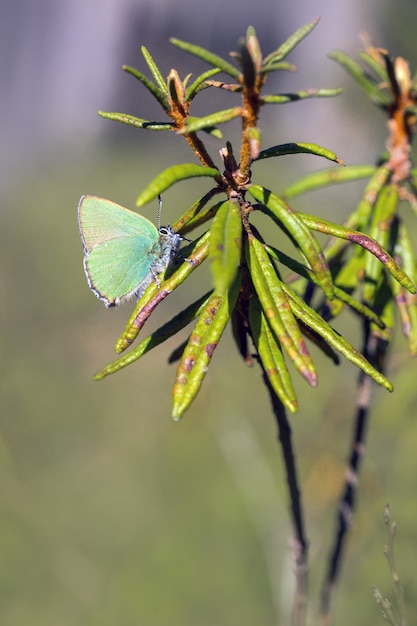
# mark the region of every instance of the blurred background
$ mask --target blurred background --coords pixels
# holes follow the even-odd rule
[[[141,85],[119,69],[125,63],[147,72],[139,47],[147,45],[165,75],[175,66],[183,76],[206,69],[167,43],[170,36],[194,42],[225,56],[252,23],[267,54],[303,24],[320,14],[321,22],[291,55],[299,73],[273,77],[270,92],[295,91],[309,87],[344,87],[343,97],[269,108],[262,119],[264,146],[291,141],[314,142],[332,149],[348,163],[372,162],[385,146],[384,118],[326,53],[337,47],[352,54],[362,46],[358,34],[366,31],[378,46],[409,59],[413,72],[417,66],[415,39],[417,5],[411,0],[393,2],[261,0],[251,3],[193,0],[37,0],[4,0],[0,25],[0,166],[2,231],[1,265],[0,570],[0,622],[2,626],[213,625],[286,624],[291,606],[293,569],[285,480],[272,416],[257,369],[246,369],[226,331],[198,399],[179,424],[170,419],[170,395],[175,369],[167,364],[167,355],[183,338],[161,347],[136,364],[99,383],[91,376],[114,357],[113,346],[130,314],[131,306],[109,311],[87,290],[76,218],[78,199],[85,193],[106,197],[131,208],[145,183],[172,163],[193,161],[183,141],[171,134],[140,131],[98,118],[96,110],[116,110],[151,119],[164,119]],[[417,616],[410,600],[416,596],[415,566],[417,535],[416,474],[415,367],[400,336],[389,373],[397,389],[393,395],[377,389],[367,452],[362,471],[359,501],[334,609],[338,625],[383,623],[370,586],[376,582],[384,595],[394,599],[384,558],[383,506],[388,501],[399,526],[396,556],[408,599],[410,624]],[[344,361],[337,370],[318,356],[320,383],[316,391],[297,381],[301,409],[292,419],[311,548],[311,624],[316,613],[348,445],[357,371]],[[258,182],[280,189],[309,170],[327,166],[316,157],[294,156],[265,167]],[[342,218],[359,198],[360,186],[333,190],[302,200],[303,211]],[[201,281],[211,281],[206,267],[170,298],[149,323],[150,331],[201,293]],[[163,223],[173,222],[204,188],[204,183],[177,185],[164,196]],[[211,110],[202,93],[192,114],[199,115]],[[238,125],[224,127],[225,138],[238,143]],[[212,138],[206,143],[215,159],[222,144]],[[156,221],[156,205],[142,212]],[[354,323],[349,316],[344,327],[354,335]]]

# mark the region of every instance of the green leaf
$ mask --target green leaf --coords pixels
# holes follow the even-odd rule
[[[167,81],[169,95],[171,104],[174,108],[179,109],[183,106],[183,104],[185,97],[185,91],[184,86],[175,70],[171,70],[168,76]]]
[[[260,74],[268,74],[274,71],[285,71],[296,72],[297,68],[294,64],[284,61],[278,61],[276,62],[272,62],[262,66]]]
[[[206,80],[217,74],[221,71],[219,68],[214,68],[207,71],[196,78],[194,82],[190,85],[186,91],[186,101],[192,101],[195,96],[203,89],[207,88],[211,86],[206,83]]]
[[[254,159],[253,162],[268,158],[292,154],[305,153],[317,155],[338,163],[343,165],[343,161],[333,152],[316,144],[296,142],[298,143],[291,143],[281,144],[261,151],[257,159]]]
[[[201,130],[206,133],[217,139],[221,139],[223,138],[223,134],[220,129],[219,129],[215,126],[208,126],[201,129]],[[202,118],[198,118],[193,116],[187,116],[187,121],[186,123],[191,125],[195,122],[197,122]],[[182,130],[182,134],[188,134],[188,129]]]
[[[154,178],[142,192],[136,201],[136,206],[140,207],[146,204],[161,194],[167,189],[179,181],[202,176],[216,178],[220,178],[220,173],[217,169],[195,164],[180,164],[169,167]]]
[[[250,368],[253,364],[252,351],[252,346],[249,347],[249,343],[248,340],[249,334],[246,317],[246,312],[244,315],[241,309],[242,299],[234,309],[231,316],[232,334],[238,350],[246,365]]]
[[[384,162],[375,172],[364,190],[356,211],[358,216],[357,223],[357,229],[360,231],[365,231],[368,225],[369,219],[373,211],[378,195],[383,187],[389,180],[392,173],[390,167],[389,169]]]
[[[245,47],[250,56],[252,60],[253,67],[255,71],[255,74],[259,73],[262,65],[262,51],[256,33],[255,29],[250,25],[247,30],[246,37]]]
[[[375,202],[380,190],[390,177],[391,173],[389,168],[383,165],[373,169],[372,177],[366,186],[356,210],[351,213],[345,223],[344,228],[361,232],[367,231],[369,218],[373,210]],[[337,257],[346,246],[341,230],[339,235],[326,247],[325,255],[328,260]],[[343,172],[349,169],[349,166],[342,170],[332,170],[336,173]],[[361,168],[367,166],[357,166]]]
[[[388,76],[385,64],[382,65],[379,61],[370,54],[365,51],[359,51],[358,55],[361,59],[363,61],[370,66],[370,68],[374,71],[381,81],[384,81],[388,85]]]
[[[301,250],[317,277],[324,292],[329,299],[333,299],[333,284],[331,274],[328,267],[322,250],[317,241],[306,226],[300,217],[284,201],[267,189],[257,185],[251,185],[248,190],[255,200],[261,203],[260,208],[263,212],[271,216],[274,220],[283,225],[292,238],[296,246]]]
[[[125,355],[119,358],[108,365],[95,374],[94,380],[100,380],[107,376],[116,372],[138,360],[152,349],[165,341],[180,331],[199,315],[207,302],[211,292],[208,292],[175,316],[172,319],[139,343],[135,348]]]
[[[391,382],[376,369],[346,340],[328,324],[292,290],[283,283],[283,288],[287,295],[293,313],[308,326],[309,326],[329,342],[332,347],[338,351],[350,361],[375,380],[379,384],[384,387],[389,391],[393,391],[393,386]]]
[[[380,247],[387,248],[392,227],[392,223],[398,208],[398,191],[393,185],[386,185],[380,190],[372,215],[372,219],[370,229],[370,238],[377,242]],[[372,306],[377,286],[381,278],[383,267],[381,262],[382,258],[367,254],[365,263],[364,301]],[[391,257],[385,253],[394,268],[394,277],[398,280],[399,273],[404,274]],[[400,281],[403,286],[407,288],[407,282]],[[411,288],[413,285],[412,280],[407,278]]]
[[[213,205],[208,203],[209,197],[205,203],[205,199],[210,193],[198,201],[178,220],[173,224],[178,224],[178,230],[180,230],[182,234],[185,234],[214,217],[217,211],[224,201],[222,200]],[[183,223],[184,226],[179,225]]]
[[[252,89],[255,83],[257,72],[260,68],[260,64],[257,68],[257,61],[259,62],[261,54],[259,47],[259,44],[256,46],[255,55],[258,54],[257,58],[253,57],[250,50],[248,48],[248,43],[247,39],[240,39],[240,63],[242,70],[244,78],[244,83],[248,89]],[[256,36],[254,39],[257,41]]]
[[[201,118],[197,118],[187,119],[185,128],[181,132],[184,134],[188,134],[197,132],[232,120],[241,115],[242,111],[241,107],[233,107],[235,108],[220,111],[213,113]]]
[[[256,298],[251,298],[249,302],[249,318],[252,337],[260,357],[265,374],[268,378],[275,392],[283,404],[289,411],[293,413],[297,411],[298,405],[291,378],[282,353],[281,348],[274,335]]]
[[[334,167],[309,174],[287,187],[280,195],[284,199],[288,200],[302,194],[322,187],[326,187],[332,184],[339,184],[370,177],[375,173],[376,167],[372,165],[361,165],[349,166],[349,165],[342,168],[334,168]]]
[[[417,306],[416,297],[405,293],[399,293],[396,299],[401,315],[403,331],[408,340],[408,347],[412,356],[417,356]],[[401,251],[401,256],[405,270],[416,280],[416,264],[414,251],[409,232],[404,222],[400,222],[399,239],[398,244]]]
[[[399,233],[398,240],[395,247],[395,253],[400,254],[404,271],[411,277],[414,282],[417,282],[417,268],[416,259],[411,236],[407,225],[401,220],[399,227]]]
[[[116,343],[115,351],[120,354],[134,342],[139,332],[158,304],[159,304],[173,291],[204,261],[208,254],[210,231],[207,231],[197,240],[182,250],[183,254],[187,254],[186,260],[182,263],[178,269],[165,279],[163,276],[159,276],[160,283],[159,287],[155,282],[151,283],[138,302],[128,322],[124,331]]]
[[[332,312],[336,306],[341,309],[343,305],[347,305],[357,313],[373,322],[379,327],[383,327],[383,324],[379,316],[371,309],[362,303],[358,301],[343,289],[335,285],[334,288],[334,299],[328,302],[328,306]],[[306,267],[279,250],[271,246],[267,245],[265,247],[271,257],[284,265],[288,268],[302,277],[320,287],[320,285],[314,273]],[[337,274],[337,279],[343,287],[347,287],[341,278],[341,274]],[[358,283],[357,275],[353,274],[352,279],[354,286]],[[342,273],[344,271],[348,264],[343,265]],[[361,258],[358,262],[362,263]],[[348,263],[353,260],[352,258]]]
[[[219,188],[211,188],[209,192],[195,202],[193,204],[183,215],[174,222],[173,229],[177,232],[181,232],[181,234],[186,234],[198,226],[204,223],[213,217],[223,202],[223,200],[215,204],[207,206],[212,198],[220,193]]]
[[[155,81],[162,93],[168,94],[168,89],[167,84],[158,67],[153,58],[145,46],[142,46],[141,49],[142,54],[153,76]]]
[[[211,229],[209,252],[209,259],[211,259],[211,267],[215,288],[215,292],[224,296],[229,289],[235,278],[241,258],[242,238],[242,222],[238,204],[230,200],[226,200],[220,207],[215,215]]]
[[[403,334],[407,338],[410,354],[417,357],[417,298],[408,294],[396,283],[392,281],[391,289],[400,314]],[[399,226],[398,239],[395,246],[395,250],[396,256],[400,256],[405,271],[416,280],[417,276],[417,269],[414,250],[410,234],[406,225],[401,221]]]
[[[284,43],[280,45],[278,49],[268,55],[264,60],[263,67],[272,62],[278,61],[285,58],[316,26],[320,19],[318,16],[317,18],[306,24],[293,33]]]
[[[325,89],[311,88],[298,92],[286,94],[279,94],[275,95],[269,94],[262,97],[263,102],[267,104],[284,104],[290,102],[294,102],[311,98],[320,97],[333,97],[342,93],[342,89],[337,88],[335,89]]]
[[[373,102],[382,108],[386,108],[389,104],[390,101],[386,94],[381,92],[378,85],[367,75],[359,63],[340,50],[336,50],[328,54],[328,57],[340,64],[347,72],[369,96]]]
[[[176,380],[173,390],[173,406],[172,415],[175,420],[179,420],[195,398],[200,388],[215,350],[227,324],[238,297],[242,275],[239,273],[229,293],[225,296],[213,293],[203,310],[192,332],[177,369]]]
[[[166,111],[170,111],[169,102],[167,96],[167,88],[165,84],[163,89],[158,88],[149,78],[138,70],[127,65],[123,65],[122,69],[136,78],[146,87],[157,100]]]
[[[371,265],[368,260],[367,265],[369,273],[369,278],[372,284],[376,285],[383,267],[403,286],[412,293],[416,293],[416,287],[414,283],[411,279],[385,250],[381,244],[374,238],[364,234],[310,215],[299,213],[297,214],[309,228],[325,234],[340,238],[359,245],[370,253],[373,256],[367,258],[375,259]],[[385,194],[381,200],[381,204],[387,212],[384,216],[388,216],[390,211],[394,210],[396,206],[396,199]],[[378,224],[374,232],[381,235],[386,246],[387,242],[386,236],[390,233],[385,233],[386,221],[384,220],[380,223],[376,220]],[[368,304],[371,301],[367,299]]]
[[[238,69],[217,55],[201,47],[175,38],[171,38],[170,43],[183,50],[201,59],[225,73],[238,80],[240,73]]]
[[[175,129],[175,124],[172,122],[157,122],[143,119],[127,114],[114,112],[110,112],[98,111],[98,113],[101,117],[126,124],[134,127],[149,130],[171,130]]]
[[[248,237],[247,256],[252,281],[266,318],[276,338],[294,364],[296,368],[311,386],[315,386],[317,382],[317,375],[306,345],[299,328],[290,308],[280,280],[262,243],[254,237]]]

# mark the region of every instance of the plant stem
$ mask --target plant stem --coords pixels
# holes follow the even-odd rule
[[[290,424],[287,419],[285,410],[281,402],[275,393],[264,370],[263,371],[263,378],[269,393],[272,406],[278,428],[278,438],[280,442],[284,461],[290,501],[291,513],[294,537],[293,536],[296,568],[295,570],[296,582],[293,609],[291,619],[291,626],[303,626],[306,622],[307,596],[308,552],[308,546],[305,533],[304,518],[292,441]]]
[[[355,507],[360,464],[365,452],[365,442],[370,413],[370,407],[373,383],[369,377],[361,373],[359,380],[356,413],[353,429],[353,433],[348,466],[346,473],[344,489],[340,498],[333,544],[328,561],[328,568],[324,583],[322,588],[320,618],[322,626],[327,626],[330,622],[331,603],[340,572],[342,561],[343,552]],[[364,322],[364,347],[362,352],[367,359],[382,372],[383,367],[386,344],[378,339],[370,333],[369,322]]]
[[[388,542],[384,552],[388,562],[395,590],[396,598],[400,616],[400,626],[407,626],[407,620],[404,597],[404,590],[401,584],[397,568],[395,563],[394,550],[394,542],[397,526],[396,522],[391,522],[389,505],[386,505],[384,512],[384,522],[386,527]]]

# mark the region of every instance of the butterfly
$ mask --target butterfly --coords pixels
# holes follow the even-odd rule
[[[169,226],[156,226],[146,218],[107,199],[86,195],[81,198],[78,208],[78,222],[84,253],[84,268],[90,290],[108,307],[116,306],[135,296],[138,300],[153,280],[157,281],[157,275],[166,268],[177,254],[182,237]]]

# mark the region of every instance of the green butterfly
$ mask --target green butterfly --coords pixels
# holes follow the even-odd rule
[[[167,267],[177,253],[182,237],[169,226],[161,226],[157,229],[152,222],[140,215],[106,199],[86,195],[81,198],[78,208],[78,223],[84,251],[84,268],[89,286],[93,293],[109,307],[116,306],[134,296],[139,299],[153,279],[157,282],[157,275]]]

